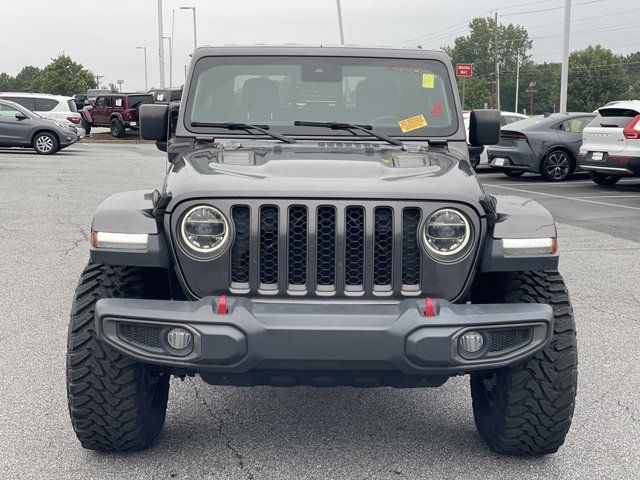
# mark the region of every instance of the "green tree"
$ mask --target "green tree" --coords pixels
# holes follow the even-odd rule
[[[15,87],[17,91],[24,92],[39,92],[41,88],[42,78],[42,71],[40,68],[33,66],[26,66],[15,76]]]
[[[112,94],[113,93],[119,93],[119,89],[117,85],[113,83],[109,83],[108,86],[108,87]]]
[[[5,73],[0,73],[0,91],[14,91],[15,89],[15,79],[11,76]]]
[[[73,61],[69,56],[62,53],[50,63],[43,71],[41,90],[46,93],[70,96],[83,92],[90,88],[95,88],[96,82],[93,73],[83,67],[83,65]]]
[[[464,108],[481,108],[486,101],[491,105],[495,105],[495,100],[492,95],[495,78],[496,39],[496,23],[494,18],[479,17],[472,20],[469,25],[470,31],[469,35],[457,37],[454,41],[454,46],[445,48],[454,63],[474,63],[474,77],[465,81],[466,99]],[[514,24],[498,25],[497,30],[498,34],[497,51],[501,73],[501,102],[504,108],[509,106],[513,107],[515,96],[515,76],[518,54],[520,54],[521,63],[527,60],[532,43],[525,28]],[[463,83],[459,81],[460,91]]]
[[[629,92],[626,98],[640,100],[640,51],[629,54],[625,59],[625,64],[627,79],[628,90]]]
[[[610,49],[606,49],[599,45],[595,45],[572,53],[569,60],[568,111],[584,111],[589,112],[613,100],[626,99],[628,95],[628,85],[623,56],[614,54]]]

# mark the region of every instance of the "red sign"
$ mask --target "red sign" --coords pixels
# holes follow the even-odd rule
[[[467,63],[458,63],[456,66],[456,76],[462,78],[468,78],[473,76],[473,64]]]

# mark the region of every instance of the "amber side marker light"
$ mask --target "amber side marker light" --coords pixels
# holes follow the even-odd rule
[[[148,246],[148,234],[134,234],[124,233],[100,232],[92,231],[91,242],[93,248],[100,249],[113,249],[136,250],[146,250]]]
[[[520,255],[536,255],[555,254],[557,251],[557,237],[549,237],[547,238],[533,238],[511,239],[502,239],[503,249],[505,255],[511,255],[515,256]]]

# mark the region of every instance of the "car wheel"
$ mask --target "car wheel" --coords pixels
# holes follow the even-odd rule
[[[471,374],[471,385],[474,419],[480,435],[490,448],[497,453],[515,455],[539,456],[556,452],[563,443],[570,427],[574,411],[577,386],[577,342],[573,313],[568,293],[561,275],[555,270],[490,274],[477,280],[471,303],[542,303],[552,306],[554,318],[551,342],[546,348],[529,359],[506,368]]]
[[[131,451],[144,449],[152,444],[164,426],[169,388],[169,374],[165,369],[139,363],[114,350],[96,337],[95,306],[100,298],[147,298],[156,296],[147,292],[153,273],[137,267],[109,266],[89,263],[83,271],[76,290],[69,326],[67,348],[67,393],[69,412],[74,430],[83,447],[87,449],[102,451]]]
[[[81,127],[85,130],[86,134],[86,135],[90,135],[91,130],[92,126],[87,121],[83,119],[82,122]]]
[[[548,153],[541,162],[541,174],[545,180],[555,182],[564,181],[572,171],[572,162],[568,154],[561,150],[555,150]]]
[[[523,174],[524,176],[525,171],[521,170],[504,170],[503,173],[509,177],[513,177],[513,178],[522,176]]]
[[[616,184],[621,178],[620,176],[616,175],[602,173],[596,172],[589,172],[589,175],[592,180],[599,185],[608,186]]]
[[[57,138],[54,134],[46,132],[42,132],[35,135],[33,139],[32,145],[35,150],[38,154],[46,155],[50,155],[56,153],[59,149],[59,142]]]
[[[120,138],[124,137],[125,133],[125,128],[121,121],[117,118],[115,118],[111,120],[110,125],[110,132],[113,137]]]

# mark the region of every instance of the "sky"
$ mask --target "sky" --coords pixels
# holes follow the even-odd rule
[[[157,0],[0,0],[0,71],[15,75],[26,65],[43,67],[62,51],[100,76],[103,84],[124,80],[123,89],[133,91],[144,89],[144,53],[137,46],[147,46],[149,88],[159,85]],[[537,62],[561,60],[564,0],[341,0],[346,44],[361,45],[437,48],[451,44],[456,36],[466,34],[468,21],[477,16],[490,15],[497,9],[502,24],[514,23],[526,27],[533,42],[532,59]],[[164,35],[171,36],[173,9],[175,13],[174,34],[174,84],[181,85],[193,46],[192,10],[181,10],[180,6],[196,6],[198,46],[229,44],[283,44],[287,43],[335,45],[340,42],[337,18],[336,0],[163,0]],[[590,44],[600,43],[618,53],[628,53],[640,50],[640,5],[639,0],[573,0],[571,50],[581,49]],[[165,41],[166,78],[169,79],[169,48]]]

